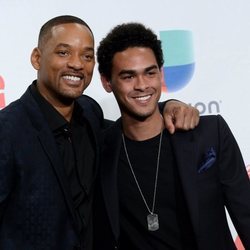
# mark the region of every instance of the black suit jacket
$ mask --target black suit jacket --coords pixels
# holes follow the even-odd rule
[[[29,89],[28,89],[20,99],[12,103],[0,112],[0,249],[7,250],[38,250],[43,249],[50,250],[63,250],[80,249],[80,238],[76,223],[76,218],[72,200],[66,176],[63,170],[63,164],[61,159],[52,133]],[[99,163],[98,159],[100,131],[103,124],[103,114],[101,109],[97,103],[91,98],[86,96],[82,96],[77,101],[83,109],[84,119],[89,123],[94,140],[96,161],[96,170]],[[91,179],[87,176],[85,182],[87,192],[93,193],[93,184],[95,178]]]
[[[176,161],[181,183],[184,190],[184,196],[187,203],[188,211],[195,235],[195,239],[198,249],[203,250],[227,250],[236,249],[229,228],[224,207],[226,206],[233,222],[246,248],[250,250],[250,184],[242,157],[238,146],[228,126],[221,116],[205,116],[200,119],[198,127],[193,130],[185,132],[179,131],[170,136],[171,143]],[[96,249],[116,249],[119,245],[119,214],[117,184],[117,169],[120,149],[122,144],[121,135],[121,128],[120,121],[117,121],[115,125],[106,131],[105,136],[105,141],[101,156],[100,186],[98,202],[103,201],[102,207],[99,203],[96,220],[99,225],[99,232],[97,232],[96,245]],[[107,229],[101,228],[102,225]]]

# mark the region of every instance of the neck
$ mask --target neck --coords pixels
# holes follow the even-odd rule
[[[38,90],[43,97],[61,114],[69,123],[72,117],[74,106],[74,100],[61,101],[57,98],[55,98],[47,93],[47,92],[42,90],[44,89],[38,84],[37,85]]]
[[[142,121],[141,120],[137,120],[133,118],[122,115],[122,119],[123,133],[129,138],[133,140],[140,141],[149,139],[160,134],[164,126],[163,119],[159,111],[151,116]]]
[[[74,106],[74,102],[73,102],[69,104],[64,104],[55,102],[51,102],[50,100],[45,97],[45,99],[60,113],[69,123],[71,119],[72,118]]]
[[[55,110],[56,109],[69,123],[72,117],[74,106],[75,105],[70,105],[72,106],[67,106],[63,107],[59,106],[54,106]]]

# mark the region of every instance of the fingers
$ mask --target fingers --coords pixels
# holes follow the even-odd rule
[[[200,118],[198,109],[195,108],[182,102],[175,100],[170,100],[166,102],[164,109],[163,114],[165,125],[165,126],[172,135],[176,130],[188,130],[193,129],[197,126],[199,122],[199,118]]]
[[[175,131],[175,127],[174,120],[172,115],[165,115],[164,117],[164,121],[166,129],[168,130],[170,134],[173,134]]]
[[[174,126],[175,124],[175,129],[186,130],[194,129],[197,125],[198,125],[200,116],[199,115],[199,111],[195,108],[189,105],[185,105],[187,104],[180,106],[175,108],[173,116]]]

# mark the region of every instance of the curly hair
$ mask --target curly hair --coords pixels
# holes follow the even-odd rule
[[[146,28],[143,24],[134,22],[125,23],[115,26],[100,43],[97,52],[98,69],[100,74],[105,76],[109,80],[111,79],[112,63],[115,53],[123,51],[130,47],[144,47],[152,49],[156,58],[157,63],[160,69],[162,67],[164,62],[162,49],[161,46],[161,41],[157,37],[157,36],[150,28]]]

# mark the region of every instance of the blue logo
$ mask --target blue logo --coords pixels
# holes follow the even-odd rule
[[[177,91],[181,89],[187,85],[191,79],[194,73],[195,64],[194,59],[193,39],[192,32],[187,30],[171,30],[167,31],[160,31],[160,38],[162,43],[162,47],[164,56],[164,61],[163,70],[165,82],[161,89],[165,92],[173,92]]]

